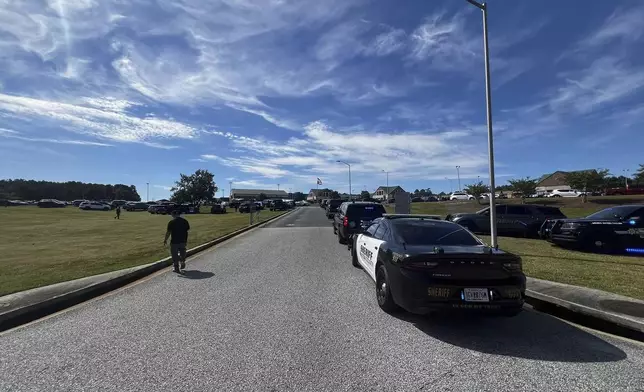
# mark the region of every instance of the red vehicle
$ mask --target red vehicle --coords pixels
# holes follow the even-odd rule
[[[644,195],[644,186],[629,186],[628,188],[622,187],[607,188],[604,194],[608,196],[617,195]]]

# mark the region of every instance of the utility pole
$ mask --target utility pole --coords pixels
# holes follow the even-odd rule
[[[277,187],[278,192],[279,191],[280,185],[278,182]]]
[[[146,183],[147,189],[147,199],[148,203],[150,201],[149,196],[149,182]]]
[[[389,195],[389,191],[388,176],[389,172],[384,170],[381,171],[385,173],[386,173],[386,196],[387,200],[386,201],[388,205]]]
[[[629,169],[624,169],[621,171],[623,171],[625,179],[625,187],[628,191],[628,175]]]
[[[335,162],[342,163],[348,166],[349,178],[349,198],[350,202],[352,200],[351,187],[351,167],[349,163],[342,161],[338,160]]]
[[[458,191],[460,191],[462,190],[461,186],[460,177],[460,166],[457,165],[456,167],[458,182]]]
[[[473,0],[466,0],[471,4],[482,10],[483,22],[483,35],[484,45],[485,67],[486,97],[486,111],[487,117],[488,139],[489,168],[490,186],[490,217],[491,239],[491,246],[498,249],[497,234],[496,209],[495,206],[495,185],[494,162],[493,134],[492,123],[492,112],[491,85],[489,55],[488,31],[487,20],[487,3],[479,3]]]
[[[229,181],[229,199],[232,200],[232,181]]]

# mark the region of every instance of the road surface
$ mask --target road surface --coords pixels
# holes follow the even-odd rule
[[[552,317],[529,310],[512,319],[457,320],[387,315],[377,307],[372,280],[363,272],[351,266],[348,250],[337,242],[320,207],[305,207],[271,224],[224,243],[190,260],[185,278],[168,271],[127,288],[49,318],[0,335],[0,391],[285,391],[363,391],[367,390],[402,391],[641,391],[644,386],[644,345],[626,340],[589,332]]]

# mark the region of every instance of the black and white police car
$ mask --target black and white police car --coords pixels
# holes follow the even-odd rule
[[[522,271],[522,261],[519,256],[489,247],[468,230],[455,223],[441,220],[438,216],[424,215],[385,214],[371,223],[361,234],[354,236],[351,248],[352,263],[355,267],[363,268],[375,282],[377,302],[381,309],[390,313],[402,308],[412,313],[425,314],[438,310],[474,311],[497,315],[514,316],[521,311],[524,301],[526,278]]]

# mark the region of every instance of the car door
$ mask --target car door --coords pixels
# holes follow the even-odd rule
[[[380,224],[381,223],[377,222],[371,224],[365,231],[365,232],[359,235],[356,242],[356,252],[358,256],[358,261],[362,266],[364,270],[368,272],[371,277],[372,274],[371,269],[372,269],[371,265],[372,263],[373,251],[369,248],[373,245],[371,245],[371,241],[374,237],[377,230]]]
[[[368,250],[364,253],[370,256],[364,260],[366,264],[365,269],[370,275],[374,281],[376,280],[375,273],[375,268],[377,261],[380,246],[384,243],[384,239],[386,235],[388,230],[388,226],[385,221],[381,221],[374,233],[373,236],[368,237],[365,242],[366,250]]]
[[[507,209],[507,205],[503,204],[495,206],[496,216],[497,231],[507,231],[509,226],[509,222],[506,216]],[[488,230],[490,230],[489,225],[488,223]]]
[[[507,207],[504,218],[507,222],[505,228],[506,230],[514,232],[525,232],[527,226],[530,225],[533,218],[531,218],[532,214],[531,209],[528,207],[520,205],[507,205]]]

